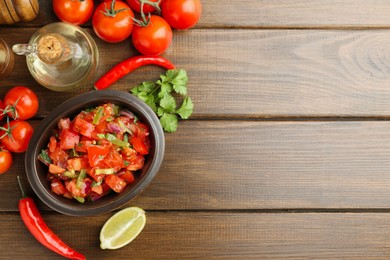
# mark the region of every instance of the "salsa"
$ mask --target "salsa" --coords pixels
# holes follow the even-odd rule
[[[131,111],[121,110],[119,106],[111,103],[106,103],[93,108],[82,111],[72,119],[68,118],[60,119],[50,138],[47,148],[42,150],[38,158],[42,162],[48,166],[47,178],[50,182],[52,192],[70,199],[75,199],[82,203],[86,200],[94,201],[113,191],[119,193],[136,179],[137,171],[143,168],[145,157],[149,152],[150,144],[148,127],[137,118]]]

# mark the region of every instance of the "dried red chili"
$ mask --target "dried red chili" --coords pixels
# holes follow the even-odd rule
[[[21,217],[23,221],[27,228],[36,239],[44,246],[60,255],[70,259],[80,260],[84,260],[87,258],[85,256],[71,248],[61,240],[58,236],[54,234],[52,230],[47,226],[37,208],[35,203],[33,199],[25,196],[19,177],[18,176],[18,180],[22,193],[22,197],[19,201],[19,209]]]
[[[139,55],[141,56],[135,56],[127,59],[119,63],[112,68],[105,74],[95,82],[94,87],[95,89],[100,90],[107,88],[121,78],[138,68],[147,65],[157,65],[167,69],[175,69],[175,66],[167,59],[163,57],[159,56]]]

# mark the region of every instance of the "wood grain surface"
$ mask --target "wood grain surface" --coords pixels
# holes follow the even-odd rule
[[[100,227],[109,216],[106,214],[100,217],[80,218],[76,219],[56,214],[44,214],[47,224],[70,245],[94,259],[128,259],[129,257],[141,259],[270,259],[335,259],[371,259],[388,259],[390,255],[387,244],[390,233],[389,214],[383,213],[364,213],[360,214],[350,213],[287,213],[283,214],[267,213],[172,212],[151,212],[147,214],[148,222],[140,236],[125,248],[117,250],[100,250],[96,252],[99,242],[98,237]],[[25,260],[34,258],[45,259],[63,259],[39,245],[25,229],[14,213],[1,214],[2,219],[0,226],[4,239],[13,239],[12,233],[27,234],[18,238],[18,243],[11,243],[6,247],[16,259]],[[84,233],[81,237],[76,227],[83,226]]]
[[[141,195],[124,206],[139,206],[147,211],[147,225],[139,237],[129,245],[119,250],[107,251],[99,249],[98,239],[101,226],[113,214],[109,213],[93,217],[75,218],[56,213],[46,206],[28,189],[28,194],[34,197],[48,224],[62,239],[86,255],[88,259],[185,259],[189,258],[218,259],[390,259],[389,241],[390,195],[390,9],[388,1],[382,0],[365,1],[361,0],[331,1],[246,0],[226,2],[203,0],[203,17],[193,29],[175,32],[172,45],[163,55],[189,74],[189,93],[195,104],[194,114],[189,120],[180,122],[177,133],[166,134],[166,154],[159,174]],[[0,239],[0,259],[61,259],[34,240],[20,221],[17,205],[20,193],[16,180],[18,174],[27,185],[24,164],[24,154],[16,154],[10,172],[0,176]],[[30,122],[34,127],[59,104],[74,96],[91,90],[92,83],[75,92],[59,93],[46,90],[32,79],[25,64],[25,57],[16,56],[14,72],[0,83],[0,99],[13,85],[28,85],[36,92],[40,100],[39,113]],[[33,22],[0,26],[0,37],[10,45],[24,43],[43,25],[58,21],[52,10],[51,1],[40,1],[40,13]],[[138,55],[129,40],[113,45],[96,38],[89,22],[84,27],[96,40],[101,58],[95,80],[123,58]],[[136,70],[111,87],[126,91],[146,80],[156,80],[163,70],[153,65]]]
[[[386,30],[364,31],[280,30],[193,30],[186,32],[178,32],[172,45],[165,55],[179,67],[186,69],[190,77],[189,93],[196,104],[194,117],[253,117],[257,118],[284,117],[380,117],[387,118],[390,112],[390,31]],[[15,59],[15,70],[1,84],[6,87],[0,90],[0,95],[15,83],[32,85],[40,97],[50,95],[41,106],[39,115],[44,116],[56,106],[69,98],[92,88],[92,82],[79,91],[62,95],[42,89],[30,76],[23,57],[18,55]],[[99,47],[101,58],[101,64],[96,74],[96,79],[122,59],[124,52],[128,58],[136,54],[129,41],[115,45],[115,50],[95,37]],[[128,90],[146,80],[156,80],[162,70],[152,65],[138,70],[117,82],[112,88]],[[31,30],[25,29],[0,28],[0,33],[10,46],[16,43],[26,43],[32,34]]]

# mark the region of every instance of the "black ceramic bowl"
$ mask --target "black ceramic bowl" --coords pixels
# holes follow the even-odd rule
[[[150,107],[140,100],[129,93],[124,91],[112,90],[103,90],[101,91],[94,91],[80,95],[69,100],[60,105],[49,114],[40,124],[35,130],[28,147],[25,157],[25,166],[27,173],[28,180],[33,190],[42,201],[51,208],[63,214],[77,216],[89,216],[111,211],[123,205],[141,193],[150,183],[157,173],[164,157],[165,145],[164,134],[158,118]],[[113,103],[131,111],[138,117],[140,121],[148,125],[150,134],[149,135],[151,146],[150,152],[145,159],[145,165],[134,182],[126,187],[121,193],[112,193],[101,198],[95,201],[87,201],[83,203],[56,195],[51,190],[49,181],[46,179],[49,168],[37,159],[42,149],[46,148],[53,129],[56,128],[59,119],[68,117],[72,118],[84,109],[98,106],[108,102]]]

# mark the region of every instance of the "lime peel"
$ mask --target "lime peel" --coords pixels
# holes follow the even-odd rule
[[[109,218],[103,226],[100,233],[100,249],[117,249],[122,247],[128,244],[136,238],[140,234],[144,227],[146,222],[146,217],[145,212],[143,209],[136,207],[130,207],[119,211]]]

